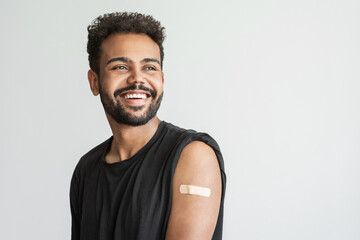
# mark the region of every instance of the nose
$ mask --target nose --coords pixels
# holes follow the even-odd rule
[[[142,70],[133,69],[133,70],[127,80],[127,83],[130,84],[136,84],[134,83],[144,84],[145,82],[143,74],[141,71]]]

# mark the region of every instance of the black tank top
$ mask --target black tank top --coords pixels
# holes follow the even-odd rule
[[[82,157],[76,167],[71,181],[70,198],[72,218],[72,240],[160,240],[165,238],[171,208],[172,196],[172,186],[175,169],[181,152],[186,145],[193,141],[203,141],[214,149],[218,159],[222,178],[222,193],[220,211],[212,240],[222,240],[223,209],[226,179],[223,160],[218,145],[209,135],[191,130],[185,130],[163,121],[159,126],[155,134],[146,145],[133,156],[127,160],[111,164],[105,163],[105,156],[111,145],[112,137],[90,151]]]

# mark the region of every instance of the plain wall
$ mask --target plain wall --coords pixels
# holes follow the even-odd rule
[[[0,0],[0,90],[1,117],[0,122],[0,239],[61,240],[70,239],[70,211],[68,198],[70,179],[74,168],[81,156],[111,135],[99,98],[91,95],[87,80],[88,65],[86,49],[87,35],[86,27],[100,14],[117,11],[136,11],[153,15],[166,27],[164,72],[165,76],[165,94],[159,115],[161,119],[180,126],[210,133],[218,142],[223,152],[228,179],[225,210],[224,240],[294,240],[299,239],[360,240],[360,2],[355,0],[290,1],[286,0],[208,1],[140,1],[80,0],[50,1]]]

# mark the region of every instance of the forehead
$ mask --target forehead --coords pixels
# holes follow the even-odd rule
[[[145,58],[154,58],[160,61],[160,49],[158,45],[148,36],[144,34],[137,34],[129,33],[127,34],[121,33],[117,34],[113,34],[104,40],[101,46],[101,58],[102,62],[117,57],[127,57],[135,61],[140,61]]]

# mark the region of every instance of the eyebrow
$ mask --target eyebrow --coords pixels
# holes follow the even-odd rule
[[[155,62],[159,64],[160,65],[161,65],[160,61],[154,58],[145,58],[140,62]]]
[[[126,57],[116,57],[118,58],[113,58],[108,61],[107,61],[106,65],[107,65],[113,62],[118,61],[129,63],[130,63],[134,62],[130,59]],[[159,60],[158,60],[154,58],[144,58],[144,59],[140,61],[143,62],[154,62],[159,64],[160,65],[161,65]]]

